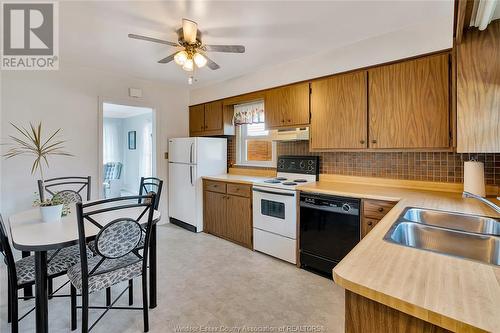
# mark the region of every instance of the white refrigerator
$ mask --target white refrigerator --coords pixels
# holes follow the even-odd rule
[[[221,138],[189,137],[191,138],[175,138],[169,139],[169,163],[168,190],[169,206],[168,206],[170,222],[195,232],[199,232],[203,231],[203,194],[202,181],[201,177],[206,176],[223,174],[227,172],[227,139]]]

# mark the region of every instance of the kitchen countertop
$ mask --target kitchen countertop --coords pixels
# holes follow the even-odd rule
[[[251,185],[256,182],[260,182],[266,179],[269,179],[270,177],[248,176],[249,175],[227,174],[220,174],[222,175],[210,176],[203,176],[202,178],[204,179],[218,181],[230,182],[234,183],[247,184]]]
[[[421,250],[406,247],[384,241],[383,237],[405,208],[411,206],[499,217],[500,215],[487,206],[474,199],[463,199],[459,193],[414,190],[408,189],[356,184],[320,181],[313,184],[300,185],[297,189],[302,191],[360,198],[386,200],[399,202],[375,227],[333,270],[334,279],[337,284],[348,290],[421,319],[454,331],[463,332],[479,332],[483,331],[500,332],[500,267]]]

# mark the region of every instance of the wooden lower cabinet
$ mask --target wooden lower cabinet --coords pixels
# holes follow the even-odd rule
[[[204,214],[203,218],[204,224],[204,231],[246,247],[253,249],[252,201],[250,185],[234,184],[229,183],[204,180]]]
[[[227,208],[226,201],[226,195],[217,192],[205,191],[204,196],[204,230],[218,236],[225,235],[227,228],[225,221],[226,221],[226,212]]]
[[[239,244],[252,248],[252,220],[251,199],[232,195],[227,195],[227,230],[226,234],[228,239],[232,240]]]
[[[403,332],[408,333],[446,333],[451,331],[445,329],[382,304],[347,290],[345,292],[345,333],[399,333]]]
[[[361,234],[361,239],[365,237],[376,225],[396,204],[397,202],[390,201],[376,200],[364,199],[362,205],[361,226],[360,230]]]

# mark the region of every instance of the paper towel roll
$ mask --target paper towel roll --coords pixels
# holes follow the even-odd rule
[[[470,193],[478,195],[485,198],[485,190],[484,169],[484,165],[482,162],[474,161],[468,161],[464,163],[464,191],[470,192]]]

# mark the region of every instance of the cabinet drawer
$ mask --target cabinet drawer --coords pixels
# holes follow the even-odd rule
[[[250,197],[251,195],[251,186],[249,185],[236,184],[232,184],[228,183],[227,186],[227,193],[230,194],[245,197]]]
[[[205,180],[204,183],[204,189],[208,191],[216,192],[221,193],[226,193],[226,184],[222,182],[207,180]]]
[[[395,206],[396,202],[383,201],[375,200],[364,200],[363,211],[363,216],[368,218],[375,219],[381,219]]]
[[[379,221],[380,220],[366,218],[362,218],[361,227],[361,238],[364,238],[375,226]]]

